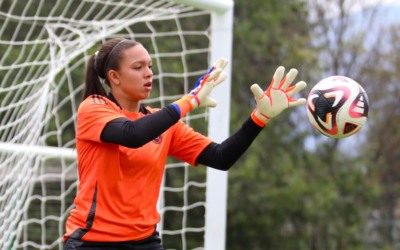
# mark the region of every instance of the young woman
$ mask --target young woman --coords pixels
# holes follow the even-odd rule
[[[172,156],[195,166],[201,164],[221,170],[228,170],[245,151],[269,120],[290,106],[298,106],[305,103],[304,99],[294,100],[290,98],[306,86],[303,81],[289,88],[298,71],[292,69],[282,82],[284,67],[279,67],[274,76],[270,88],[265,92],[256,84],[251,87],[257,101],[257,108],[238,131],[220,144],[194,131],[180,120],[188,112],[199,107],[216,107],[216,102],[208,96],[213,88],[227,78],[223,69],[227,64],[226,59],[219,59],[207,74],[201,77],[189,94],[162,109],[154,109],[141,105],[140,101],[148,98],[152,87],[152,61],[147,51],[140,43],[125,39],[112,39],[103,44],[98,52],[90,58],[87,68],[84,95],[84,99],[78,110],[76,138],[80,182],[74,208],[67,220],[64,249],[108,249],[159,250],[164,249],[156,229],[159,218],[156,206],[167,156]],[[101,77],[111,90],[108,96],[100,81]]]

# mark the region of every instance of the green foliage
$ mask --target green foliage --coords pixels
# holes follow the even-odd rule
[[[229,195],[227,241],[227,249],[361,249],[363,245],[363,231],[365,212],[369,210],[379,191],[374,182],[369,181],[371,177],[363,171],[365,163],[360,159],[344,155],[324,144],[314,152],[305,150],[306,140],[309,135],[304,110],[295,107],[273,119],[264,129],[246,153],[229,172]],[[269,85],[273,73],[278,66],[283,65],[288,70],[293,67],[300,71],[296,81],[304,80],[312,83],[321,73],[317,65],[318,49],[313,49],[311,33],[313,27],[307,19],[307,7],[304,1],[235,1],[235,15],[232,98],[231,126],[233,131],[237,129],[254,108],[253,96],[249,88],[255,81],[265,88]],[[308,94],[304,91],[303,96]]]
[[[399,80],[400,82],[400,75],[398,70],[400,66],[400,58],[399,53],[392,53],[400,49],[399,41],[400,26],[398,25],[382,30],[378,40],[371,50],[369,59],[361,68],[360,80],[365,88],[370,100],[370,110],[366,129],[367,135],[364,140],[368,142],[367,146],[363,148],[362,153],[367,158],[366,167],[369,171],[374,172],[381,186],[381,194],[378,201],[375,203],[377,227],[376,225],[375,237],[379,240],[371,240],[371,244],[380,247],[396,246],[399,240],[396,234],[396,225],[399,219],[400,195],[400,178],[398,167],[400,164],[400,151],[397,149],[400,142],[400,130],[398,125],[400,121],[399,103],[400,95]]]

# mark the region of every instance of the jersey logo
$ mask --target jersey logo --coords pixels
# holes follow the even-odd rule
[[[161,135],[159,136],[152,141],[153,143],[157,144],[161,144],[162,140],[162,136]]]

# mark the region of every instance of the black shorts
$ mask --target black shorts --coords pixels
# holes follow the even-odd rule
[[[162,246],[158,231],[149,237],[139,241],[112,242],[94,242],[84,241],[77,239],[68,238],[64,245],[64,250],[164,250],[164,247]]]

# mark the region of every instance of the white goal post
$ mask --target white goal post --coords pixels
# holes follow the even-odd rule
[[[211,63],[222,57],[228,59],[230,63],[225,70],[229,76],[223,86],[224,87],[214,89],[213,93],[219,105],[214,109],[210,109],[208,136],[216,142],[221,142],[229,136],[230,108],[231,82],[231,72],[233,28],[233,10],[234,4],[233,0],[174,0],[174,1],[211,11],[211,29],[212,33],[211,52]],[[207,173],[206,213],[205,232],[205,250],[224,250],[226,242],[226,224],[227,202],[228,173],[208,168]]]
[[[63,132],[75,129],[77,104],[76,95],[83,90],[83,85],[73,86],[76,68],[85,68],[85,63],[97,45],[109,38],[127,35],[133,39],[148,39],[155,51],[149,51],[158,67],[156,79],[159,83],[159,96],[145,102],[165,105],[184,93],[170,94],[165,87],[168,77],[182,79],[185,91],[193,84],[192,79],[204,73],[207,69],[188,69],[185,56],[208,53],[208,66],[222,56],[230,61],[225,70],[228,75],[227,80],[213,91],[212,95],[219,105],[202,113],[189,114],[184,120],[190,124],[202,117],[208,120],[208,137],[217,142],[221,142],[229,136],[233,14],[234,0],[131,0],[127,1],[105,0],[55,0],[55,6],[46,6],[45,0],[0,1],[0,52],[3,56],[0,60],[0,127],[0,249],[62,249],[62,225],[72,206],[65,201],[77,189],[76,156],[74,140],[62,141]],[[184,180],[182,188],[162,187],[162,191],[182,191],[186,195],[190,187],[205,187],[205,201],[189,204],[185,196],[183,207],[165,206],[164,195],[160,194],[159,208],[161,216],[168,211],[183,211],[182,229],[166,230],[162,220],[159,228],[161,235],[182,235],[182,249],[224,250],[226,238],[227,187],[228,173],[207,167],[205,183]],[[205,31],[188,31],[181,27],[182,18],[210,14],[209,28]],[[160,52],[157,39],[170,36],[180,37],[182,52]],[[204,226],[187,226],[187,210],[199,206],[205,206]],[[160,70],[163,58],[182,58],[184,73],[173,73]],[[208,48],[189,48],[184,40],[188,36],[207,36],[211,42]],[[185,235],[192,232],[205,232],[202,246],[191,247]],[[177,31],[156,30],[151,21],[176,21]],[[138,34],[130,27],[140,22],[144,23],[150,34]],[[187,179],[188,164],[170,163],[165,170],[183,167]],[[60,211],[59,216],[48,210],[48,204],[57,203]],[[62,110],[63,105],[69,105],[72,115],[68,118]],[[52,194],[51,184],[63,191],[59,194]],[[34,241],[28,233],[33,231],[40,231]],[[31,212],[30,207],[32,203],[38,204],[39,210]],[[54,231],[57,239],[49,238],[46,232]],[[49,146],[47,142],[49,138],[58,146]],[[71,8],[75,1],[78,7],[72,13]],[[41,14],[48,7],[48,17]],[[55,171],[47,174],[46,168]],[[32,6],[38,7],[35,13]],[[65,180],[71,181],[67,186]],[[87,14],[81,13],[84,8]]]

